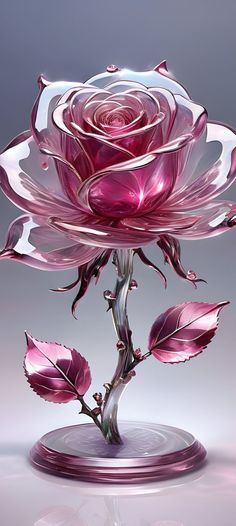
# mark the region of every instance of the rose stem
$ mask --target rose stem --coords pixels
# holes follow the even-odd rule
[[[113,377],[110,384],[105,384],[106,390],[102,411],[102,427],[104,436],[109,443],[116,444],[122,444],[121,436],[118,429],[117,418],[118,407],[119,401],[125,389],[129,379],[128,371],[132,368],[131,365],[134,361],[132,340],[127,313],[127,299],[133,271],[133,261],[134,251],[131,249],[117,249],[114,254],[114,261],[117,271],[117,279],[113,295],[109,299],[109,305],[112,311],[112,315],[116,333],[119,341],[123,343],[118,349],[119,354],[117,366]]]
[[[87,404],[82,396],[79,396],[78,399],[80,401],[82,408],[80,412],[80,414],[84,414],[90,417],[101,431],[103,432],[101,423],[100,422],[97,416],[93,411]]]

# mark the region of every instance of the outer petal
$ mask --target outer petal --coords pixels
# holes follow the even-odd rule
[[[192,210],[173,211],[165,212],[160,211],[159,215],[150,214],[139,218],[131,218],[123,220],[122,223],[126,226],[139,231],[148,232],[158,235],[162,233],[168,233],[184,239],[190,239],[212,237],[222,233],[236,225],[236,204],[228,201],[216,202],[207,205],[203,208]]]
[[[33,267],[45,270],[64,270],[82,265],[88,262],[102,253],[102,249],[84,245],[78,242],[74,243],[62,233],[49,226],[45,220],[41,217],[24,215],[13,221],[9,228],[5,247],[0,253],[0,259],[13,259]]]
[[[84,86],[82,83],[64,82],[54,82],[50,83],[41,76],[39,81],[40,91],[33,108],[31,116],[31,125],[33,135],[41,150],[46,151],[55,156],[60,157],[63,162],[73,166],[79,176],[83,179],[89,176],[91,172],[90,166],[83,148],[80,144],[74,137],[62,136],[61,131],[55,127],[52,118],[53,112],[60,100],[65,93],[70,93]],[[67,186],[64,180],[65,184],[65,191]]]
[[[69,214],[73,214],[77,211],[63,192],[58,176],[53,159],[48,158],[40,152],[37,145],[32,137],[25,138],[24,132],[14,140],[9,146],[0,156],[0,185],[3,191],[10,200],[20,208],[27,211],[44,215],[61,214],[65,215]]]
[[[170,134],[176,115],[177,108],[176,107],[176,101],[174,95],[169,91],[165,89],[161,88],[150,88],[149,91],[157,98],[160,107],[160,111],[164,114],[165,118],[163,120],[161,124],[162,136],[162,145],[168,141]],[[152,150],[151,144],[149,150]],[[153,137],[154,141],[155,141],[155,136]]]
[[[216,202],[206,205],[205,208],[199,209],[191,212],[195,214],[199,214],[200,217],[193,226],[188,229],[184,230],[179,231],[178,236],[184,239],[191,239],[212,237],[223,233],[228,230],[232,227],[236,226],[236,204],[228,201]],[[187,211],[184,212],[187,216]]]
[[[51,218],[51,224],[60,231],[65,233],[72,239],[78,242],[95,247],[110,248],[138,248],[143,245],[146,245],[158,239],[157,235],[150,232],[138,232],[119,225],[115,226],[96,224],[98,225],[77,225],[72,222],[67,222],[63,221],[58,218]]]
[[[168,155],[164,154],[155,158],[148,164],[140,168],[139,167],[132,169],[132,163],[126,163],[114,166],[84,182],[79,191],[78,197],[85,206],[89,206],[95,213],[105,217],[118,218],[123,218],[135,215],[141,215],[147,213],[165,201],[173,188],[177,172],[177,153]]]
[[[153,234],[160,235],[165,233],[178,234],[183,230],[185,231],[193,226],[201,217],[196,214],[194,215],[184,213],[176,212],[162,213],[157,211],[156,214],[148,214],[141,217],[126,218],[122,220],[122,224],[128,228],[132,229],[139,232],[148,232]]]
[[[52,137],[49,138],[52,124],[52,113],[61,97],[69,90],[73,88],[79,88],[83,86],[83,83],[73,82],[69,82],[59,81],[50,83],[41,76],[39,80],[40,91],[33,108],[31,117],[32,129],[38,143],[43,143],[48,144],[48,139],[51,143]],[[53,133],[55,142],[60,138]]]
[[[222,193],[233,183],[236,178],[236,132],[225,125],[211,122],[207,124],[207,130],[206,139],[203,137],[193,144],[189,153],[185,167],[182,173],[176,182],[176,187],[166,204],[171,210],[176,209],[193,209],[207,203]]]
[[[163,115],[167,116],[165,117],[160,125],[162,132],[162,142],[160,142],[160,134],[159,127],[156,127],[157,134],[154,133],[153,137],[148,146],[148,152],[157,153],[165,153],[181,149],[202,135],[207,123],[207,112],[203,107],[179,95],[175,95],[174,104],[169,95],[168,102],[167,99],[167,90],[151,89],[153,90],[148,90],[159,99],[160,96],[160,105],[163,109]],[[168,108],[167,103],[172,106]],[[164,95],[166,100],[164,102]]]
[[[124,68],[116,70],[113,72],[107,71],[98,75],[94,76],[88,80],[85,84],[90,85],[94,85],[100,88],[106,88],[108,84],[112,82],[119,81],[133,81],[141,84],[147,87],[161,87],[167,89],[173,93],[182,95],[183,96],[189,98],[188,94],[184,87],[175,80],[168,75],[167,77],[167,70],[163,66],[163,62],[158,66],[156,66],[155,70],[151,70],[143,72],[138,72],[134,71]]]

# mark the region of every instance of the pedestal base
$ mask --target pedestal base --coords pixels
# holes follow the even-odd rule
[[[168,426],[150,423],[122,422],[120,426],[123,443],[122,445],[111,445],[106,443],[97,427],[93,424],[82,424],[58,429],[48,433],[39,440],[30,451],[30,460],[35,467],[51,474],[79,479],[85,481],[115,483],[136,483],[174,477],[197,468],[202,464],[206,456],[206,452],[203,446],[189,433],[183,430]]]

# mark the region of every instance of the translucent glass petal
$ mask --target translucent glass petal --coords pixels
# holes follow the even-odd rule
[[[185,239],[192,239],[210,237],[220,234],[228,230],[232,227],[236,225],[236,204],[228,201],[216,202],[208,204],[204,207],[193,210],[165,211],[161,210],[155,214],[151,214],[138,218],[129,218],[122,221],[125,226],[140,231],[159,234],[164,233],[169,233]]]
[[[58,82],[53,82],[46,85],[41,83],[41,88],[37,99],[33,108],[32,115],[32,127],[33,131],[39,143],[44,139],[44,132],[50,128],[51,124],[51,117],[52,113],[56,106],[60,98],[69,90],[73,88],[78,88],[83,86],[83,83],[74,82],[56,81]]]
[[[191,146],[184,169],[176,182],[176,187],[168,201],[168,205],[171,209],[175,208],[192,209],[204,205],[222,193],[235,181],[236,175],[236,132],[224,125],[211,122],[207,124],[207,132],[206,136],[197,141]]]
[[[20,208],[28,212],[46,215],[61,214],[65,215],[75,213],[76,210],[63,191],[53,159],[46,156],[40,152],[33,138],[30,137],[21,141],[17,142],[6,150],[0,156],[0,185],[3,191],[10,200]]]
[[[100,88],[106,88],[108,85],[117,81],[133,81],[141,84],[147,87],[161,87],[167,89],[173,93],[182,95],[187,98],[189,98],[188,94],[184,87],[175,80],[164,74],[156,70],[152,70],[141,72],[134,71],[124,68],[114,72],[105,72],[94,76],[88,80],[85,84],[90,85],[94,85]]]
[[[159,237],[154,233],[132,231],[132,230],[119,225],[113,226],[97,224],[77,225],[72,222],[66,222],[56,218],[51,218],[51,224],[57,229],[67,234],[72,239],[84,244],[96,247],[109,248],[138,248],[143,245],[147,245]]]
[[[44,218],[37,216],[29,216],[25,215],[16,219],[10,226],[8,231],[6,243],[4,248],[0,253],[0,259],[14,259],[30,266],[45,270],[62,270],[77,267],[89,261],[100,254],[103,250],[76,242],[73,242],[62,233],[49,226]]]

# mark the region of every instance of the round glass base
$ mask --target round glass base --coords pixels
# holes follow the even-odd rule
[[[31,463],[36,467],[51,474],[79,479],[85,481],[115,483],[134,483],[169,478],[195,469],[202,464],[206,456],[206,450],[191,434],[178,428],[152,423],[121,422],[120,427],[123,445],[111,445],[106,443],[98,428],[93,424],[83,424],[57,429],[46,434],[34,445],[30,452]]]

